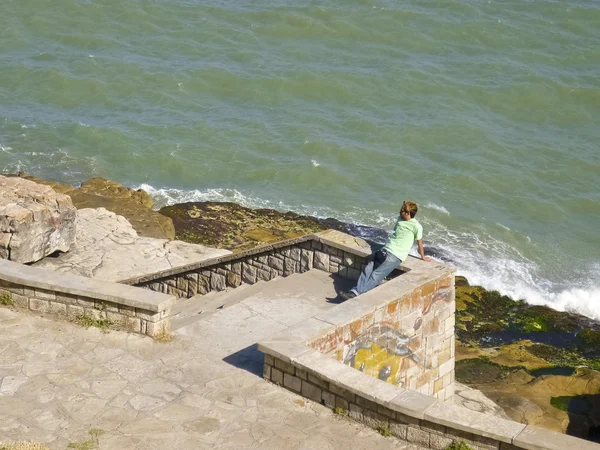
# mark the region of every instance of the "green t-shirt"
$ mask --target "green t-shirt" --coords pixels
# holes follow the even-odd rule
[[[412,247],[415,240],[421,240],[422,238],[423,229],[420,223],[414,218],[407,221],[405,221],[399,216],[394,231],[389,238],[384,248],[402,261],[406,259]]]

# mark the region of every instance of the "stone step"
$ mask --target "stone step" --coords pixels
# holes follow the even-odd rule
[[[203,295],[197,295],[187,299],[179,299],[173,310],[173,314],[171,324],[171,330],[175,330],[183,327],[210,316],[218,311],[238,302],[237,298],[233,300],[228,300],[228,296],[235,290],[238,295],[247,289],[250,285],[241,285],[240,287],[219,292],[213,291]]]
[[[252,285],[243,284],[237,288],[217,292],[213,291],[203,295],[197,295],[187,299],[180,298],[173,310],[171,325],[171,330],[176,330],[184,327],[206,318],[217,312],[240,302],[247,298],[264,290],[267,282],[270,288],[285,280],[302,274],[293,274],[287,277],[278,277],[268,281],[260,281]]]

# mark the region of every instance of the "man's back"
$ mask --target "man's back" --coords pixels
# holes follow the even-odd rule
[[[416,219],[412,218],[409,220],[403,220],[399,217],[393,233],[389,238],[384,248],[402,261],[406,259],[413,245],[415,240],[421,240],[422,238],[423,229],[420,223]]]

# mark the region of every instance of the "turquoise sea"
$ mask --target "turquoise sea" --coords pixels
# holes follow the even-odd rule
[[[271,207],[391,229],[402,200],[413,199],[422,206],[418,216],[425,229],[425,247],[454,265],[472,281],[533,302],[576,311],[600,319],[600,6],[599,0],[406,0],[251,0],[2,0],[0,19],[0,171],[23,172],[76,184],[96,175],[150,191],[158,205],[193,200],[228,200],[255,207]]]

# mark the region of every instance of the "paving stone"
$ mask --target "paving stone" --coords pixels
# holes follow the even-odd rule
[[[0,322],[15,321],[17,325],[0,334],[0,389],[14,394],[0,393],[0,433],[3,439],[55,441],[57,449],[86,438],[88,428],[99,427],[106,431],[100,438],[100,448],[147,449],[177,448],[182,450],[240,448],[270,449],[299,448],[344,449],[348,448],[409,449],[409,445],[394,438],[385,438],[365,426],[334,415],[328,408],[306,400],[259,377],[263,363],[262,356],[253,347],[257,341],[288,327],[261,314],[268,311],[275,316],[283,313],[273,304],[257,313],[245,307],[224,309],[198,327],[184,330],[171,344],[158,344],[146,337],[112,331],[106,334],[94,328],[87,329],[65,322],[55,322],[28,314],[0,311]],[[260,355],[256,373],[252,373],[229,362],[251,361]],[[343,398],[330,395],[328,403],[348,407]],[[297,322],[306,319],[307,310],[298,310]],[[21,377],[26,381],[17,388],[17,377]],[[28,417],[25,424],[19,416]]]
[[[158,379],[141,384],[138,388],[138,391],[151,396],[161,398],[167,401],[171,401],[177,397],[181,393],[181,389],[175,385],[164,380]]]
[[[100,398],[107,399],[113,398],[116,394],[120,392],[127,386],[128,382],[125,380],[120,380],[118,379],[114,380],[96,380],[92,381],[91,386],[92,391]]]
[[[29,381],[29,377],[17,376],[6,376],[1,380],[0,389],[0,395],[11,396],[15,394],[23,385]]]
[[[137,394],[128,401],[134,409],[138,411],[145,411],[158,409],[167,403],[159,398],[146,395]]]

